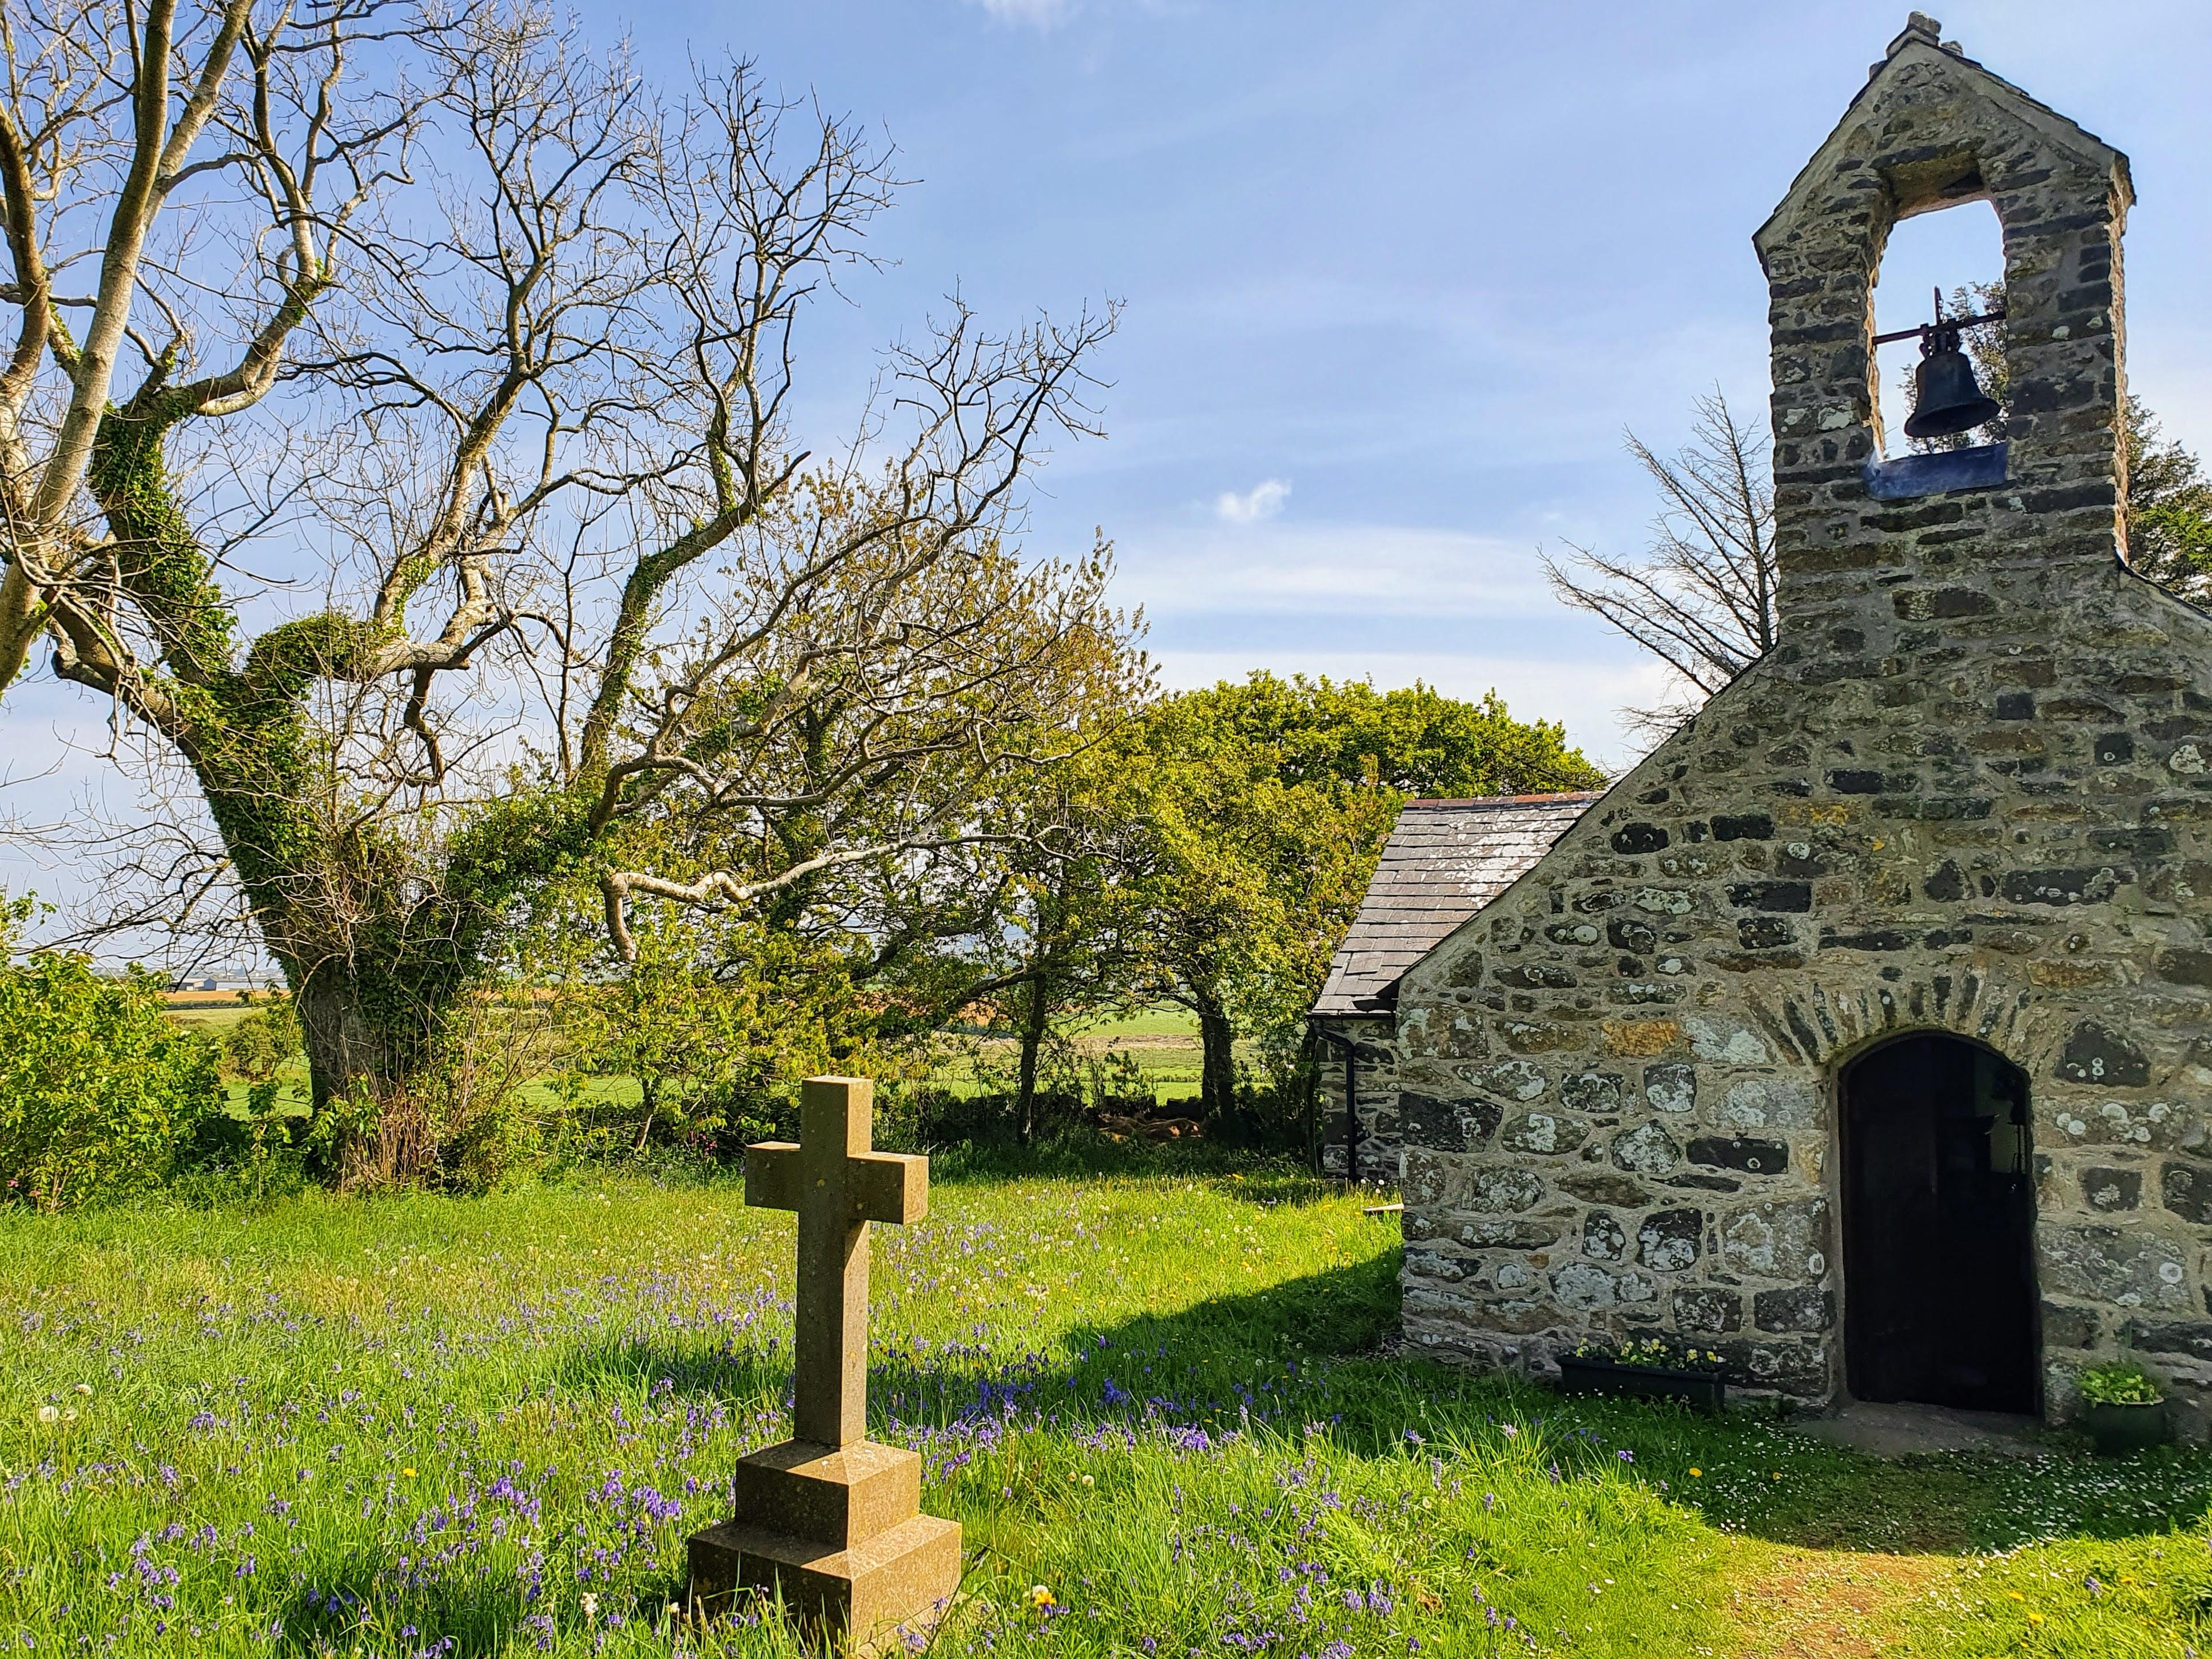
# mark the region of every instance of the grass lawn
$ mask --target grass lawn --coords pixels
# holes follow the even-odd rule
[[[938,1651],[1097,1655],[1850,1655],[2148,1656],[2212,1653],[2211,1456],[2166,1451],[2121,1467],[2072,1456],[1879,1463],[1765,1423],[1587,1404],[1374,1353],[1395,1313],[1395,1237],[1348,1200],[1285,1177],[961,1177],[943,1165],[927,1221],[876,1233],[876,1432],[926,1453],[927,1504],[965,1524],[968,1578]],[[130,1212],[0,1225],[0,1647],[34,1654],[684,1654],[794,1652],[775,1621],[709,1632],[670,1626],[686,1533],[720,1516],[732,1460],[786,1431],[792,1218],[744,1209],[734,1189],[608,1181],[476,1198],[293,1200],[264,1213]]]

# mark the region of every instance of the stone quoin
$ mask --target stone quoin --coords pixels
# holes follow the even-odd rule
[[[1780,643],[1595,801],[1572,803],[1500,891],[1459,894],[1464,918],[1328,1016],[1358,1042],[1359,1156],[1398,1165],[1405,1198],[1404,1329],[1417,1350],[1460,1362],[1544,1373],[1578,1343],[1659,1334],[1723,1353],[1740,1386],[1820,1407],[1851,1394],[2072,1414],[2079,1369],[2128,1352],[2166,1382],[2185,1433],[2205,1434],[2212,1380],[2212,618],[2133,574],[2126,563],[2121,231],[2133,197],[2124,156],[1970,59],[1916,13],[1754,240],[1769,283]],[[2008,388],[2002,444],[1932,468],[1887,446],[1872,342],[1871,289],[1891,228],[1911,214],[1986,200],[2002,224]]]

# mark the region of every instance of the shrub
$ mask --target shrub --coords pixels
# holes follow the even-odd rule
[[[218,1047],[204,1035],[179,1030],[167,1018],[160,983],[135,967],[124,980],[103,978],[81,957],[41,952],[0,969],[0,1176],[8,1198],[51,1210],[93,1203],[156,1188],[168,1178],[201,1123],[223,1108]],[[28,908],[20,901],[0,913],[0,946],[9,942]]]
[[[201,1119],[190,1145],[179,1152],[177,1169],[166,1188],[171,1200],[198,1206],[261,1206],[304,1191],[310,1180],[295,1133],[306,1122],[300,1103],[282,1099],[283,1087],[276,1079],[252,1085],[244,1104],[234,1103]]]
[[[247,1082],[258,1084],[272,1079],[287,1063],[304,1054],[303,1037],[291,997],[283,992],[255,1007],[230,1026],[222,1037],[225,1072]]]
[[[2156,1382],[2137,1364],[2130,1362],[2086,1368],[2078,1377],[2078,1389],[2083,1400],[2094,1404],[2155,1404],[2164,1397]]]

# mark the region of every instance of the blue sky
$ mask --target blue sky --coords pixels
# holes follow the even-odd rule
[[[1565,720],[1571,738],[1608,766],[1633,757],[1613,711],[1656,691],[1656,672],[1601,626],[1552,602],[1535,562],[1540,545],[1633,546],[1653,508],[1647,484],[1620,445],[1626,427],[1663,450],[1682,441],[1691,399],[1717,383],[1747,413],[1764,414],[1765,295],[1749,240],[1905,19],[1899,3],[1476,3],[1465,0],[806,0],[629,9],[580,0],[586,36],[609,45],[626,32],[655,77],[680,85],[692,58],[752,57],[772,83],[876,125],[898,144],[910,187],[874,240],[897,263],[814,319],[803,422],[824,439],[848,428],[878,350],[956,288],[987,317],[1007,323],[1112,296],[1127,308],[1103,362],[1109,436],[1054,455],[1030,518],[1033,551],[1077,553],[1098,526],[1118,544],[1121,601],[1146,609],[1166,682],[1188,686],[1261,666],[1504,695],[1516,714]],[[2212,450],[2212,330],[2202,282],[2211,253],[2212,8],[2201,0],[1976,0],[1942,14],[1968,53],[2130,153],[2139,198],[2126,247],[2131,380],[2177,436]],[[132,795],[98,757],[105,713],[44,673],[14,688],[0,722],[10,810],[33,820]],[[1884,328],[1922,320],[1929,289],[1998,274],[1995,217],[1977,205],[1901,227],[1877,299]],[[0,846],[0,887],[69,897],[74,873]]]
[[[867,353],[952,287],[997,318],[1110,295],[1127,307],[1107,356],[1109,439],[1054,456],[1032,517],[1032,548],[1075,550],[1098,525],[1117,543],[1124,601],[1145,605],[1167,680],[1186,685],[1259,665],[1503,693],[1517,714],[1552,716],[1609,763],[1632,753],[1612,714],[1655,684],[1635,653],[1550,601],[1534,562],[1540,544],[1633,544],[1651,510],[1648,489],[1620,442],[1626,426],[1663,449],[1681,441],[1690,398],[1717,382],[1754,414],[1765,398],[1765,293],[1749,239],[1906,18],[1903,4],[1308,3],[1308,0],[806,0],[806,3],[690,6],[626,19],[646,61],[672,76],[690,53],[751,55],[773,82],[882,125],[916,180],[876,240],[901,262],[817,333],[833,389],[856,384]],[[1986,0],[1940,14],[1967,52],[2131,154],[2140,200],[2127,245],[2132,379],[2177,434],[2212,446],[2212,330],[2202,299],[2212,217],[2203,171],[2212,144],[2212,6]],[[1929,287],[1998,274],[1995,217],[1978,205],[1902,227],[1884,274],[1884,327],[1923,319]],[[611,34],[625,15],[587,4],[586,28]]]

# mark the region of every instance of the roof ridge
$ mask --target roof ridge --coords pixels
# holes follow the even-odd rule
[[[1493,808],[1517,805],[1531,805],[1595,799],[1605,793],[1601,788],[1577,791],[1546,792],[1510,795],[1449,798],[1414,798],[1404,803],[1404,809],[1449,807],[1472,808]]]

